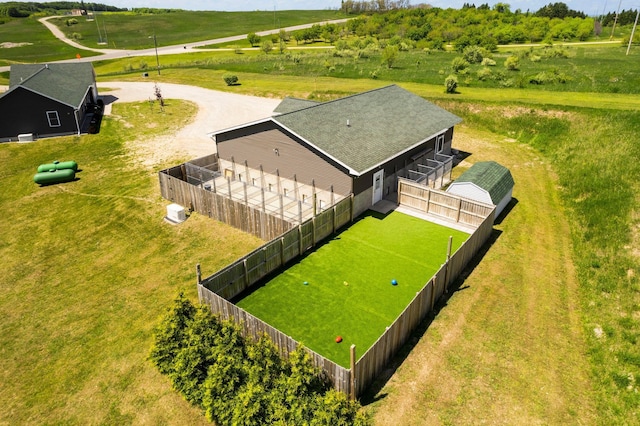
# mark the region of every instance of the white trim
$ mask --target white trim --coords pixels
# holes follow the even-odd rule
[[[54,128],[55,127],[61,127],[61,124],[58,112],[54,110],[55,111],[46,111],[47,119],[50,127]],[[53,119],[54,117],[57,122],[57,124],[53,124],[52,121],[52,117]]]

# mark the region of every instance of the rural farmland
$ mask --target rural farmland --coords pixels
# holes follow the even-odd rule
[[[94,62],[102,88],[113,82],[180,84],[275,99],[293,96],[319,102],[396,83],[464,119],[453,135],[453,147],[461,153],[454,179],[479,161],[497,161],[510,169],[515,180],[514,199],[495,226],[489,242],[447,297],[442,299],[433,317],[427,318],[360,402],[374,424],[636,424],[638,412],[637,378],[640,374],[638,303],[638,174],[640,120],[636,90],[638,46],[632,43],[628,57],[621,43],[632,27],[624,23],[613,44],[584,45],[554,40],[551,47],[500,47],[492,53],[496,67],[474,63],[458,76],[457,94],[446,94],[443,81],[453,71],[452,62],[462,51],[417,48],[399,52],[394,67],[381,63],[384,50],[368,52],[368,56],[334,56],[323,49],[294,51],[294,40],[285,52],[253,50],[186,53],[161,57],[162,75],[141,76],[156,64],[153,55]],[[233,262],[265,242],[196,213],[178,227],[163,223],[167,201],[160,197],[157,171],[193,158],[187,149],[168,143],[178,131],[198,120],[197,105],[171,97],[162,110],[149,93],[137,102],[114,102],[98,135],[63,136],[27,144],[0,143],[0,203],[2,207],[0,255],[5,260],[0,308],[2,423],[208,424],[200,409],[185,401],[147,359],[157,320],[180,292],[197,301],[195,263],[202,264],[206,276]],[[1,51],[0,64],[34,61],[46,49],[46,60],[74,57],[77,52],[39,30],[32,18],[0,24],[1,34],[36,35],[44,43]],[[55,160],[75,160],[81,171],[73,182],[39,188],[32,180],[37,166]],[[297,275],[290,280],[296,291],[313,291],[318,276],[305,288]],[[227,86],[222,77],[226,72],[239,76],[239,85]],[[521,68],[508,71],[504,61],[518,55]],[[340,290],[354,291],[350,278],[342,281]],[[2,83],[8,83],[8,72],[1,73]],[[321,39],[309,45],[332,44]],[[384,278],[385,292],[393,289]]]

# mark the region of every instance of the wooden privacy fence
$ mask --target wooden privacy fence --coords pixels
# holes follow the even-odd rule
[[[203,280],[198,277],[198,292],[201,302],[208,304],[214,313],[225,319],[231,319],[240,325],[245,336],[257,338],[264,333],[268,334],[285,357],[299,345],[292,338],[238,307],[229,301],[258,282],[268,274],[297,258],[351,220],[353,201],[351,197],[341,201],[328,210],[288,231],[230,265]],[[404,310],[371,347],[348,370],[310,350],[313,361],[333,383],[335,389],[355,397],[361,395],[371,384],[416,328],[433,309],[435,304],[491,235],[494,209],[491,208],[475,231],[420,290]]]
[[[438,190],[433,189],[404,178],[398,178],[398,200],[399,204],[416,209],[422,212],[438,216],[453,222],[465,224],[476,228],[483,224],[487,216],[491,215],[495,207],[482,203]]]
[[[263,210],[255,208],[240,201],[236,201],[185,181],[185,165],[179,165],[159,172],[159,183],[162,197],[197,212],[228,224],[241,230],[252,234],[264,240],[268,241],[273,239],[290,229],[294,225],[280,217],[270,214]]]
[[[223,319],[232,320],[240,326],[243,335],[257,340],[266,333],[284,356],[288,357],[290,353],[298,347],[299,343],[294,339],[240,308],[202,285],[198,285],[198,293],[201,302],[209,305],[212,311]],[[335,389],[349,395],[351,391],[350,385],[351,371],[331,361],[311,350],[306,348],[311,356],[313,364],[319,368],[325,377],[331,380]]]

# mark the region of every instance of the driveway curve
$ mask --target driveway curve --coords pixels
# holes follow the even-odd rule
[[[193,121],[182,129],[177,129],[175,134],[152,141],[136,141],[133,150],[137,152],[140,160],[147,165],[153,165],[167,159],[182,156],[197,158],[216,152],[215,142],[208,136],[208,133],[270,117],[276,106],[280,103],[280,99],[266,98],[222,92],[193,86],[165,83],[158,84],[164,99],[181,99],[193,102],[198,106],[198,111]],[[100,93],[105,102],[105,115],[111,115],[113,102],[134,102],[155,99],[154,82],[105,82],[98,85],[110,89]]]

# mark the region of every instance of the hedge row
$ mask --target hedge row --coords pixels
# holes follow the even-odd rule
[[[187,401],[202,408],[209,420],[221,425],[260,425],[264,424],[297,425],[365,425],[369,423],[365,415],[359,411],[359,404],[348,400],[345,395],[332,389],[312,364],[307,351],[301,346],[284,359],[279,354],[277,349],[266,335],[256,341],[244,339],[235,324],[229,321],[221,321],[205,306],[196,307],[180,293],[156,327],[154,343],[149,358],[160,372],[168,376],[174,389],[180,392]]]

